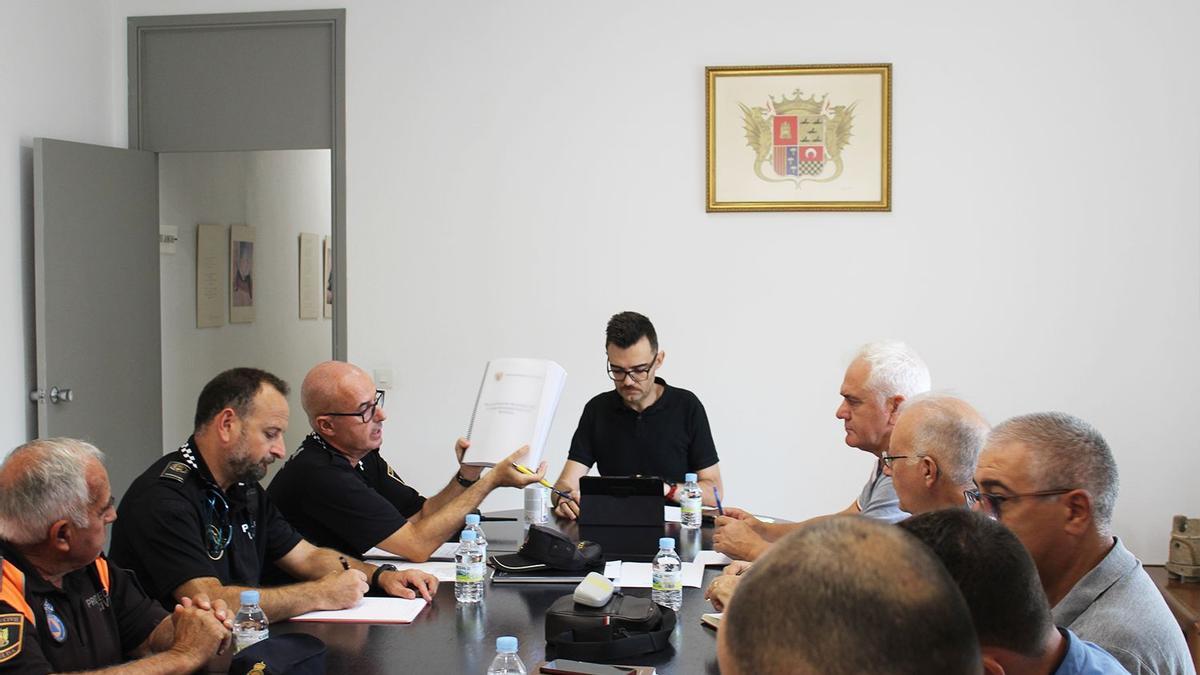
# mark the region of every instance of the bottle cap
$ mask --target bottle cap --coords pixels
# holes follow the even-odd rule
[[[697,482],[697,474],[689,472],[685,474],[685,483],[693,483]]]
[[[259,590],[245,590],[240,593],[240,601],[241,605],[258,605],[260,598]]]
[[[517,652],[518,646],[518,638],[511,636],[503,636],[496,639],[496,648],[498,652],[505,653],[513,653]]]
[[[676,543],[674,539],[670,537],[664,537],[659,539],[659,545],[660,549],[668,549],[673,550],[675,549]]]
[[[465,520],[466,525],[479,525],[481,519],[479,514],[472,513],[466,515]]]
[[[464,542],[471,541],[475,541],[477,537],[476,531],[471,530],[462,530],[460,541]]]

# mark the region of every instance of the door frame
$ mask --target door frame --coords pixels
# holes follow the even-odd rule
[[[334,252],[334,287],[332,357],[339,360],[348,359],[347,302],[346,153],[345,147],[345,9],[128,17],[127,22],[129,148],[159,152],[165,149],[145,146],[142,131],[147,114],[142,105],[141,57],[146,35],[156,31],[207,31],[248,27],[280,27],[300,25],[328,25],[332,31],[333,48],[328,57],[332,63],[332,96],[328,103],[332,111],[332,127],[330,131],[332,166],[332,220],[331,229]],[[219,147],[190,149],[200,151],[260,150],[264,148],[237,148],[224,144]],[[304,148],[271,148],[276,149],[308,149]]]

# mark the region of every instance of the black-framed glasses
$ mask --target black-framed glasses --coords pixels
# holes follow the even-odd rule
[[[882,465],[887,468],[892,468],[894,461],[900,459],[906,459],[910,457],[909,455],[892,455],[885,451],[880,456]]]
[[[229,503],[219,489],[211,487],[206,490],[206,500],[207,526],[205,536],[205,543],[208,555],[213,560],[220,560],[232,540],[233,532],[233,527],[229,517]]]
[[[1025,493],[1006,495],[983,492],[978,488],[973,488],[964,491],[966,506],[971,509],[980,508],[986,514],[996,519],[1000,519],[1005,502],[1014,502],[1023,498],[1040,498],[1063,495],[1073,491],[1079,488],[1062,488]]]
[[[627,376],[633,379],[634,382],[644,382],[648,377],[655,364],[657,357],[657,352],[655,352],[650,362],[646,364],[639,365],[628,369],[612,365],[608,362],[607,369],[609,377],[615,382],[623,382]]]
[[[375,416],[377,409],[383,407],[385,398],[385,391],[376,389],[375,396],[373,403],[365,404],[365,409],[355,412],[340,412],[323,413],[327,416],[335,416],[358,417],[364,423],[369,423]]]

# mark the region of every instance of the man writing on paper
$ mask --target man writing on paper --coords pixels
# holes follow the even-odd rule
[[[848,367],[841,388],[842,402],[837,409],[836,417],[844,422],[846,444],[871,454],[876,458],[869,478],[858,498],[840,513],[860,515],[889,522],[898,522],[909,515],[900,509],[891,477],[884,473],[882,456],[888,450],[901,405],[906,400],[930,390],[931,380],[926,365],[916,352],[900,341],[878,341],[862,346]],[[765,523],[742,509],[725,507],[725,517],[718,517],[713,541],[715,549],[737,560],[753,561],[773,542],[803,523]]]
[[[665,351],[660,350],[655,329],[648,318],[638,313],[626,311],[612,316],[606,328],[606,347],[609,377],[614,381],[614,390],[597,395],[586,404],[572,440],[567,461],[554,487],[572,495],[576,501],[555,498],[557,516],[573,519],[579,515],[579,481],[595,463],[601,475],[641,475],[661,477],[664,481],[664,496],[669,501],[678,501],[677,494],[686,473],[697,473],[704,504],[716,505],[713,489],[722,489],[719,462],[704,406],[692,392],[671,386],[655,375],[665,360]]]
[[[327,548],[318,548],[303,539],[279,513],[259,483],[271,463],[284,455],[283,439],[288,423],[287,384],[272,374],[253,368],[235,368],[219,374],[203,388],[197,403],[193,436],[177,451],[165,455],[135,480],[121,501],[111,549],[112,559],[135,571],[151,596],[166,604],[201,593],[235,605],[242,590],[261,585],[264,568],[270,563],[302,583],[260,589],[260,603],[271,622],[316,610],[336,610],[354,606],[371,586],[393,596],[412,598],[419,592],[427,601],[437,589],[437,578],[416,570],[389,571],[346,558]]]
[[[377,390],[371,377],[358,366],[332,360],[313,367],[302,383],[302,402],[312,431],[275,477],[268,490],[273,501],[292,525],[309,540],[359,557],[374,546],[417,562],[427,560],[437,547],[462,530],[465,516],[477,508],[484,498],[498,487],[524,487],[543,478],[545,462],[531,476],[519,472],[513,467],[529,450],[523,446],[481,477],[481,467],[461,464],[470,442],[460,438],[454,447],[460,466],[457,475],[437,494],[427,499],[405,483],[380,454],[385,419],[384,392]]]
[[[222,601],[211,603],[203,596],[183,597],[170,615],[145,594],[131,575],[101,555],[106,526],[117,518],[102,453],[90,444],[66,437],[34,440],[14,450],[0,467],[0,673],[39,675],[53,672],[102,670],[107,673],[165,674],[194,671],[229,644],[231,613]],[[128,657],[140,660],[122,666]]]

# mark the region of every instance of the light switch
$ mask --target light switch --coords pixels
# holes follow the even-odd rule
[[[374,369],[374,379],[377,388],[383,390],[390,390],[393,385],[393,373],[391,369]]]

